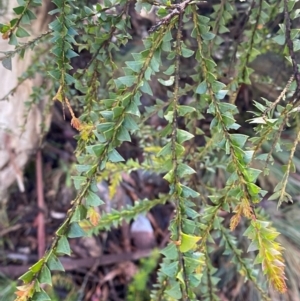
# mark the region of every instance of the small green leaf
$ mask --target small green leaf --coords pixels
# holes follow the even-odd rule
[[[6,24],[4,24],[0,23],[0,31],[2,34],[7,32],[7,31],[11,29],[11,27]]]
[[[79,56],[76,52],[70,49],[69,48],[66,54],[66,57],[69,59],[71,59],[75,57]]]
[[[182,269],[177,273],[176,278],[177,279],[183,284],[185,284],[184,277]]]
[[[39,261],[29,268],[33,273],[35,273],[39,272],[41,268],[44,263],[44,258],[40,259]]]
[[[78,190],[86,183],[87,177],[81,176],[73,176],[72,179],[73,179],[75,188]]]
[[[170,156],[171,154],[171,142],[170,142],[162,148],[157,154],[157,157],[163,157]]]
[[[159,72],[160,64],[158,60],[157,60],[155,56],[153,56],[151,60],[150,65],[154,72]]]
[[[94,11],[87,6],[84,6],[84,11],[87,15],[91,15],[94,14]]]
[[[165,71],[163,73],[170,76],[171,75],[175,72],[175,65],[170,65],[168,69]]]
[[[171,260],[176,260],[178,257],[178,252],[176,247],[175,244],[171,242],[171,243],[167,244],[169,245],[163,249],[160,253],[164,255],[166,257]]]
[[[206,93],[207,89],[207,85],[206,81],[202,81],[197,87],[195,93],[196,91],[196,93],[201,95]]]
[[[179,247],[179,250],[184,253],[185,252],[187,252],[191,250],[195,247],[197,243],[201,238],[201,237],[189,235],[190,234],[181,233],[181,243]]]
[[[300,40],[298,39],[297,39],[293,41],[293,45],[294,49],[293,49],[295,52],[299,50],[300,50]]]
[[[181,184],[182,191],[181,194],[182,196],[187,198],[190,197],[195,198],[199,196],[199,193],[190,188],[186,186]]]
[[[231,117],[226,115],[222,115],[222,119],[226,127],[229,128],[231,126],[235,123],[235,120]]]
[[[113,110],[113,119],[115,120],[120,117],[123,113],[124,111],[124,107],[120,106],[116,106],[118,107],[114,107]]]
[[[44,283],[47,284],[52,285],[51,273],[49,269],[46,265],[44,265],[39,275],[39,281],[40,283]]]
[[[87,212],[87,210],[85,206],[83,205],[79,205],[75,210],[74,214],[72,215],[71,222],[77,222],[81,221],[86,218]],[[65,233],[65,229],[59,234],[58,232],[58,235],[63,235]]]
[[[70,238],[76,238],[81,237],[85,235],[85,233],[79,225],[78,223],[74,222],[72,223],[71,223],[68,234],[69,239]]]
[[[56,252],[59,254],[65,254],[70,256],[71,255],[71,251],[69,243],[67,238],[65,237],[67,236],[61,236],[59,240],[56,248]]]
[[[27,272],[20,276],[19,279],[23,281],[24,283],[28,283],[32,281],[32,280],[35,275],[36,274],[31,271],[27,271]]]
[[[219,29],[219,33],[222,34],[228,32],[230,32],[230,30],[226,27],[224,25],[220,25]]]
[[[98,125],[97,126],[97,131],[101,133],[102,133],[114,128],[115,123],[113,122],[104,122],[106,123],[102,123]]]
[[[199,258],[192,258],[185,256],[184,257],[185,268],[187,269],[187,273],[192,274],[199,266],[203,266],[204,262],[205,262],[203,256],[204,258],[204,254],[200,253],[202,256]]]
[[[247,186],[249,190],[249,192],[251,196],[256,196],[260,191],[262,189],[253,183],[247,183]]]
[[[141,91],[145,93],[151,95],[149,96],[153,96],[153,92],[148,82],[146,81],[144,81],[142,86],[140,88]]]
[[[124,120],[123,124],[127,130],[128,129],[130,131],[135,131],[139,129],[138,125],[137,124],[133,118],[134,117],[132,117],[128,114],[126,114]]]
[[[67,73],[65,73],[65,79],[67,84],[70,85],[74,84],[76,80],[75,79],[74,77]]]
[[[110,151],[108,155],[108,160],[114,163],[119,162],[125,161],[123,157],[114,149]]]
[[[172,282],[171,288],[166,290],[165,293],[176,300],[178,300],[182,298],[182,292],[181,294],[180,284],[177,282],[173,283]]]
[[[188,233],[193,234],[195,230],[196,226],[196,222],[195,221],[184,218],[182,220],[182,230],[186,233]]]
[[[103,144],[95,144],[97,145],[93,145],[91,149],[92,149],[93,153],[98,157],[102,154],[104,149],[105,149],[105,145]]]
[[[218,92],[227,86],[221,82],[217,81],[216,81],[212,83],[212,88],[213,92],[217,93]]]
[[[141,115],[137,105],[135,102],[131,102],[129,106],[126,109],[126,113],[131,113],[129,114],[135,115],[139,117],[141,116],[139,115]]]
[[[48,260],[47,259],[47,264],[48,268],[52,271],[55,270],[60,271],[64,271],[64,268],[59,259],[52,253]]]
[[[10,36],[9,43],[9,45],[17,46],[18,44],[17,38],[15,34],[13,32]]]
[[[177,275],[178,267],[178,261],[174,261],[174,262],[167,264],[165,263],[161,264],[161,272],[165,274],[166,275],[171,278],[175,277],[176,273]]]
[[[160,7],[157,12],[157,16],[161,17],[159,18],[165,17],[168,13],[167,9],[164,7]]]
[[[30,21],[33,20],[37,19],[36,15],[30,10],[28,8],[27,11],[25,13],[26,17],[29,19],[29,23],[26,24],[30,24]],[[24,21],[25,20],[22,20],[23,24],[25,24]]]
[[[197,110],[193,107],[188,106],[184,105],[180,105],[178,108],[179,117],[180,116],[184,116],[188,114],[196,111]]]
[[[182,47],[181,52],[182,52],[182,56],[186,58],[191,57],[194,53],[194,51],[187,48]]]
[[[28,14],[28,10],[29,11],[28,9],[23,15],[21,18],[20,24],[25,25],[25,24],[29,24],[31,23],[30,20],[31,22],[30,18],[30,14]]]
[[[127,129],[124,127],[120,127],[118,131],[117,138],[118,140],[122,142],[123,141],[127,141],[131,142],[131,138],[129,133]]]
[[[273,41],[274,41],[278,44],[280,45],[284,45],[286,40],[285,35],[283,34],[282,34],[275,36],[273,39],[272,37]]]
[[[184,145],[183,147],[181,144],[180,144],[176,142],[175,145],[175,152],[178,157],[182,155],[185,151]]]
[[[45,291],[41,288],[39,292],[35,292],[32,298],[32,300],[37,301],[51,301],[51,299]]]
[[[254,169],[252,168],[248,168],[248,169],[244,171],[246,172],[244,174],[248,181],[253,183],[254,182],[256,181],[258,177],[261,172],[261,170]]]
[[[136,81],[137,80],[136,76],[130,75],[126,76],[120,77],[116,80],[114,81],[119,82],[124,85],[128,87],[134,86],[133,85]]]
[[[144,63],[143,61],[126,61],[125,64],[131,69],[136,72],[139,72],[141,69]]]
[[[206,32],[208,33],[204,33],[200,35],[202,36],[203,40],[208,41],[212,40],[215,36],[215,34],[211,32]]]
[[[217,99],[218,98],[220,100],[225,99],[223,98],[227,95],[228,91],[229,90],[222,90],[218,91],[215,95]]]
[[[77,171],[80,173],[86,172],[90,170],[92,166],[90,165],[83,165],[77,164],[79,165],[75,165]]]
[[[6,69],[11,71],[12,69],[12,61],[11,57],[6,57],[8,58],[4,58],[2,61],[2,64],[5,69],[6,67]]]
[[[258,242],[256,241],[252,241],[248,248],[247,252],[251,252],[254,251],[259,250]]]
[[[270,200],[275,200],[279,198],[281,194],[281,191],[278,191],[274,193],[267,199]]]
[[[13,8],[14,12],[18,15],[20,15],[24,12],[25,8],[25,6],[20,6]]]
[[[48,74],[53,78],[56,80],[60,80],[61,73],[60,70],[52,70],[48,71]]]
[[[174,176],[174,170],[173,169],[169,171],[163,178],[169,182],[169,183],[173,182]]]
[[[17,31],[16,32],[16,36],[20,38],[27,37],[31,35],[26,31],[26,30],[21,27],[18,27]]]
[[[177,142],[180,144],[184,143],[183,142],[191,139],[194,138],[194,135],[186,131],[179,129],[177,131]]]
[[[282,165],[281,168],[284,173],[287,173],[289,167],[289,171],[291,173],[293,173],[297,170],[296,169],[295,165],[292,161],[290,165],[291,166],[287,165]]]
[[[240,147],[241,149],[245,144],[246,142],[249,137],[249,136],[241,134],[230,134],[230,139],[232,143],[236,146]]]
[[[173,76],[171,76],[168,80],[164,80],[160,78],[158,80],[162,85],[167,86],[171,86],[175,83],[174,82],[175,77]]]
[[[196,173],[196,171],[192,168],[186,164],[182,163],[181,162],[178,166],[177,171],[178,175],[182,176],[186,175],[190,175]]]
[[[187,216],[193,220],[198,217],[199,217],[199,213],[193,209],[189,207],[186,207],[185,210]]]
[[[92,206],[94,207],[99,206],[104,204],[104,203],[97,194],[89,190],[86,198],[86,205],[88,206]]]

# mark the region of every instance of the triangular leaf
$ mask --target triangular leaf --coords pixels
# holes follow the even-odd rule
[[[76,238],[81,237],[85,235],[85,233],[82,229],[78,224],[79,223],[71,223],[68,234],[69,239],[70,238]]]
[[[46,265],[44,265],[39,275],[39,281],[40,283],[44,283],[47,284],[52,285],[52,282],[51,273],[49,269]]]
[[[70,256],[71,255],[71,251],[69,243],[67,238],[65,237],[67,236],[61,236],[59,240],[56,248],[56,252],[59,254],[65,254]]]

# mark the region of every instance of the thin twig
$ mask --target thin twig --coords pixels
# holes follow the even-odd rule
[[[268,108],[267,108],[263,114],[262,118],[266,118],[267,113],[274,109],[279,102],[283,99],[287,91],[291,85],[293,80],[294,80],[294,75],[292,75],[288,81],[286,85],[278,97],[272,105]]]
[[[47,36],[54,31],[51,30],[48,30],[48,31],[35,38],[24,44],[18,47],[16,47],[16,49],[12,51],[0,51],[0,53],[2,53],[6,55],[2,57],[0,57],[0,61],[4,61],[3,60],[13,56],[23,50],[28,48],[33,45],[37,42],[41,40],[43,38]]]
[[[150,28],[149,33],[151,33],[155,31],[162,25],[169,24],[171,19],[175,16],[183,13],[186,7],[194,2],[193,0],[186,0],[182,2],[183,3],[173,5],[174,9],[166,16],[163,18],[155,25]]]
[[[45,252],[46,247],[45,236],[45,220],[44,216],[45,212],[45,207],[43,187],[43,178],[42,163],[42,159],[41,150],[39,149],[36,156],[36,172],[37,194],[37,199],[38,203],[39,211],[37,218],[37,230],[38,252],[38,258],[42,258]]]
[[[253,45],[254,47],[254,40],[256,32],[258,29],[258,27],[262,11],[262,9],[263,1],[261,0],[259,2],[258,14],[256,18],[256,22],[253,28],[253,30],[251,36],[249,46],[249,50],[248,48],[247,53],[245,63],[243,67],[242,74],[242,79],[244,80],[246,76],[247,65],[248,65],[252,51]]]

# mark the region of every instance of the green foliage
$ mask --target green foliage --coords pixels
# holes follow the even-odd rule
[[[10,301],[14,300],[14,293],[16,289],[16,283],[6,278],[0,274],[0,291],[1,289],[0,296],[1,300],[5,300]]]
[[[51,271],[64,271],[58,256],[71,254],[68,238],[79,237],[116,226],[123,220],[129,221],[137,215],[167,201],[173,202],[176,209],[170,225],[170,243],[161,252],[163,256],[158,273],[158,279],[151,294],[153,300],[219,300],[217,271],[210,258],[216,244],[222,246],[225,254],[230,254],[237,269],[245,279],[250,280],[265,301],[269,298],[258,282],[253,265],[258,263],[271,285],[281,293],[286,291],[283,250],[276,238],[279,234],[256,208],[267,192],[259,186],[259,179],[268,174],[274,153],[284,147],[291,153],[283,167],[284,175],[269,200],[279,200],[278,205],[293,198],[286,190],[290,173],[295,171],[293,159],[300,137],[298,110],[300,91],[300,77],[295,52],[300,50],[299,31],[291,28],[291,21],[299,16],[292,8],[296,1],[280,1],[280,10],[284,12],[284,22],[275,36],[268,24],[276,17],[279,1],[253,1],[244,16],[244,27],[219,62],[213,54],[224,48],[231,24],[238,13],[236,1],[222,1],[213,5],[213,13],[207,16],[201,13],[203,3],[187,0],[180,3],[167,1],[137,2],[135,8],[137,12],[157,7],[157,22],[142,39],[143,49],[135,53],[119,67],[116,58],[132,38],[130,32],[129,2],[122,0],[107,0],[90,7],[84,6],[81,1],[65,0],[52,0],[57,7],[49,13],[55,17],[48,32],[20,46],[18,40],[29,34],[21,25],[30,22],[34,15],[29,8],[40,5],[42,1],[22,0],[14,10],[17,16],[7,24],[0,24],[0,31],[16,49],[5,54],[2,63],[7,69],[11,69],[10,58],[16,54],[24,55],[26,49],[46,41],[52,50],[47,53],[45,71],[57,92],[53,99],[66,105],[72,116],[71,124],[78,130],[77,173],[73,178],[77,193],[65,220],[56,232],[51,246],[42,259],[20,278],[24,283],[17,292],[17,300],[51,300],[41,284],[51,285]],[[294,71],[278,98],[273,101],[265,99],[254,101],[254,112],[247,125],[254,126],[252,138],[245,134],[245,129],[237,122],[239,111],[235,103],[239,90],[246,84],[251,84],[252,69],[248,66],[267,46],[277,48],[276,44],[286,46],[283,51]],[[96,208],[104,203],[97,194],[97,182],[105,180],[110,181],[110,197],[113,197],[124,172],[128,173],[139,169],[162,174],[170,187],[169,193],[156,200],[141,200],[131,207],[99,213]],[[141,164],[131,159],[126,161],[116,149],[125,142],[130,142],[133,134],[139,138],[144,160]],[[232,232],[241,222],[248,227],[244,235],[249,239],[248,252],[257,256],[253,262],[244,255]],[[91,59],[85,68],[72,71],[71,61],[84,50],[90,53]],[[281,133],[292,124],[297,134],[290,148],[281,144]],[[149,260],[144,263],[143,277],[134,279],[135,290],[139,290],[139,285],[145,286],[146,278],[155,265]],[[154,129],[147,122],[154,114],[165,119],[165,127]],[[150,82],[155,77],[166,98],[161,100]],[[153,105],[141,110],[142,97],[152,96]],[[232,213],[229,230],[221,212]],[[75,102],[81,109],[80,118],[75,117],[72,106]],[[222,174],[224,181],[216,186],[215,172]],[[234,70],[225,80],[223,74],[225,68]],[[268,152],[263,152],[265,143],[272,143]],[[225,62],[234,57],[235,68]],[[201,137],[206,142],[200,145],[196,140]],[[184,72],[186,63],[194,67]],[[73,88],[80,92],[80,96],[74,96]],[[189,80],[185,82],[181,80],[185,75]],[[263,163],[257,170],[257,162]]]
[[[149,279],[150,274],[155,270],[159,257],[159,253],[156,249],[151,256],[149,258],[141,260],[140,265],[139,271],[134,276],[133,280],[129,286],[128,289],[126,300],[131,301],[142,301],[149,300],[149,295],[150,295],[149,291],[147,287],[147,283]]]

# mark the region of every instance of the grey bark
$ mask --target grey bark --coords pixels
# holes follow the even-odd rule
[[[8,189],[13,183],[17,182],[20,190],[24,192],[24,186],[22,172],[30,156],[35,153],[39,143],[41,131],[40,125],[43,117],[43,108],[48,100],[42,98],[39,105],[32,106],[28,115],[24,118],[28,109],[24,103],[29,100],[33,87],[41,84],[41,79],[37,76],[33,79],[27,79],[18,87],[14,93],[5,99],[0,101],[0,207],[3,208],[8,196]],[[26,70],[32,61],[32,52],[27,50],[24,59],[20,59],[17,54],[12,60],[12,71],[5,69],[1,63],[0,70],[0,77],[1,81],[0,100],[8,93],[18,85],[18,79]],[[40,34],[47,29],[47,4],[37,11],[37,18],[29,28],[32,35],[29,40]],[[6,14],[0,14],[0,22],[6,24],[13,18],[13,10],[18,4],[16,0],[3,0],[2,3],[6,9]],[[15,48],[8,44],[8,40],[0,39],[0,51],[5,51],[12,50]],[[0,58],[4,55],[0,53]],[[49,119],[46,123],[49,123]]]

